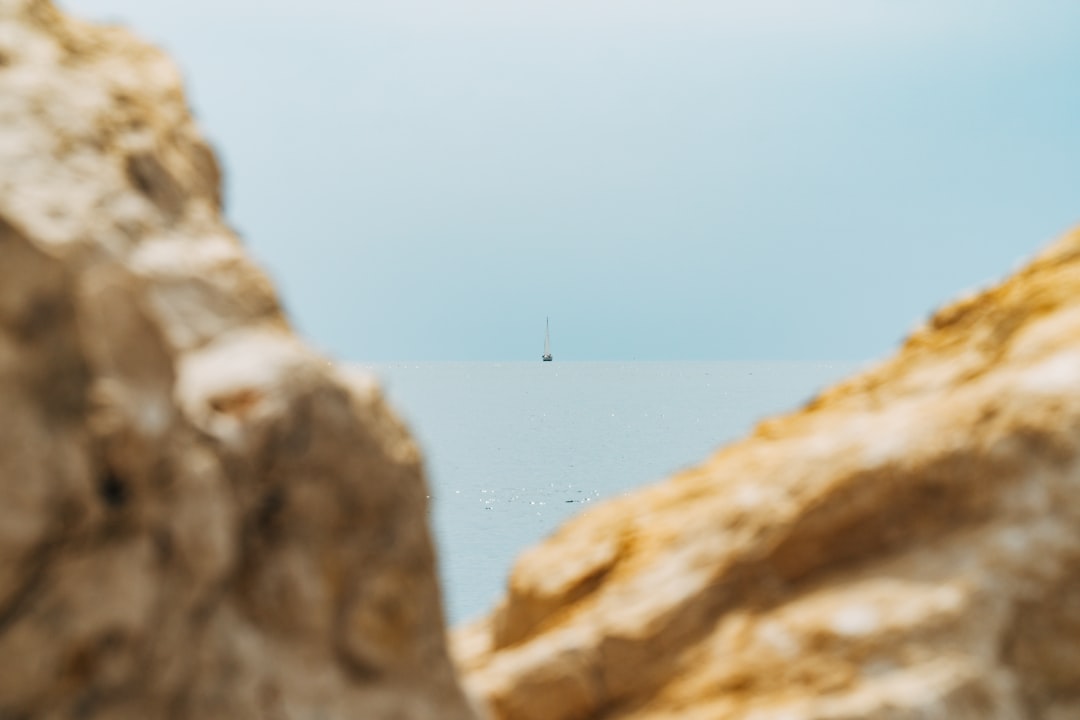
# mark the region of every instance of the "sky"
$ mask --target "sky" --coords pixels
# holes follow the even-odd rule
[[[557,360],[866,360],[886,355],[939,304],[999,279],[1080,219],[1080,3],[1073,0],[223,0],[62,0],[59,5],[86,18],[125,23],[170,52],[183,69],[196,115],[224,162],[228,219],[272,276],[297,327],[319,347],[346,360],[539,360],[548,316]]]

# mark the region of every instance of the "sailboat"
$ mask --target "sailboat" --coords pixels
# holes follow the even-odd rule
[[[546,318],[544,353],[542,356],[542,361],[549,362],[553,360],[553,358],[550,347],[549,318]]]

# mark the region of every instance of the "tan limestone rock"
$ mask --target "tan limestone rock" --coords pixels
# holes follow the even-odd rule
[[[710,718],[752,720],[1012,720],[1080,718],[1080,231],[1065,237],[1001,285],[944,308],[910,338],[894,358],[824,393],[799,411],[761,423],[751,436],[722,450],[696,469],[586,512],[520,558],[511,575],[507,596],[491,615],[457,632],[454,650],[471,688],[501,720]]]
[[[422,474],[417,449],[370,383],[340,372],[292,336],[271,286],[221,219],[217,162],[190,118],[174,64],[121,29],[96,27],[68,19],[45,0],[0,0],[0,718],[383,718],[472,718],[447,656]]]

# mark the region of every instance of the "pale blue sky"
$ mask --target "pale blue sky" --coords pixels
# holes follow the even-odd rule
[[[1047,241],[1080,220],[1080,6],[1075,0],[377,0],[185,0],[67,0],[61,5],[90,18],[121,20],[171,51],[185,70],[197,115],[225,161],[229,218],[274,277],[298,326],[319,346],[351,360],[443,359],[538,360],[545,317],[551,315],[555,359],[864,359],[884,355],[935,305],[1005,274]]]

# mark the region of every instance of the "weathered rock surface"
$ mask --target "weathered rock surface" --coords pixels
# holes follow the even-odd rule
[[[68,19],[44,0],[0,0],[0,718],[471,718],[447,656],[432,547],[426,524],[426,493],[416,449],[369,381],[341,374],[291,335],[271,287],[221,220],[218,164],[189,118],[176,69],[163,55],[119,29],[94,27]]]
[[[798,412],[761,423],[749,437],[728,447],[694,470],[588,512],[521,557],[510,577],[508,596],[490,616],[458,632],[454,646],[468,683],[500,719],[695,718],[774,720],[1007,720],[1080,719],[1080,235],[1079,231],[1059,241],[1002,285],[943,309],[911,337],[894,358],[824,393]]]

